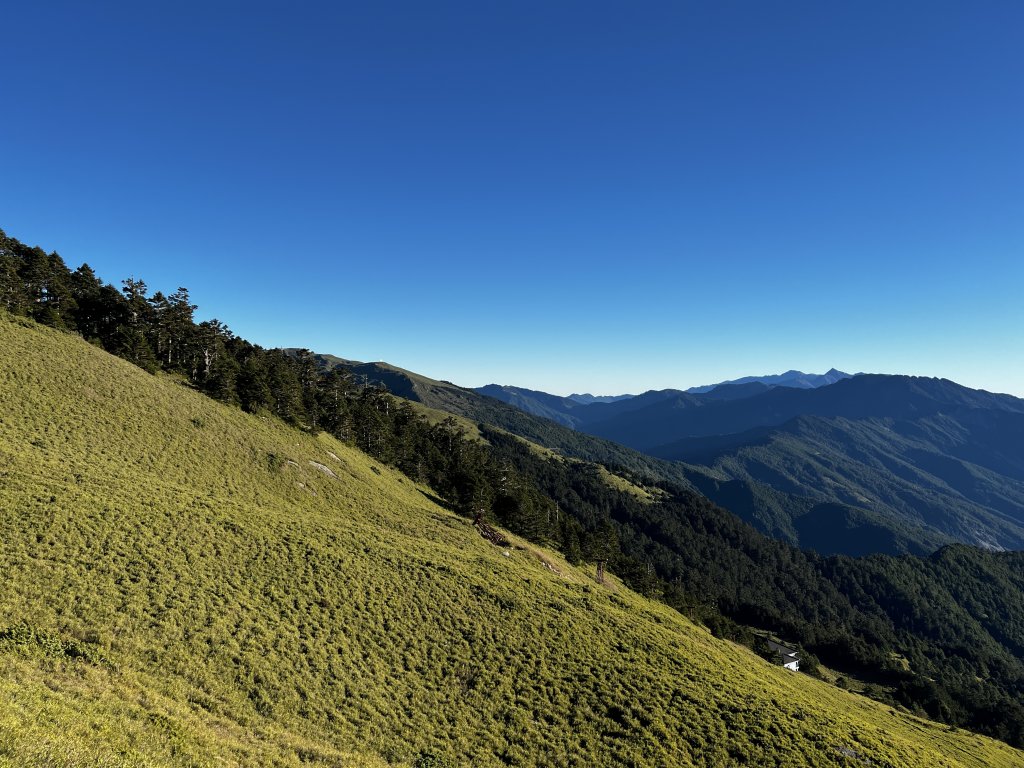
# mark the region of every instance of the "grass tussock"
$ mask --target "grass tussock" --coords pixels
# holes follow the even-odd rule
[[[73,337],[0,317],[0,646],[0,766],[380,766],[389,765],[728,766],[1011,766],[1024,764],[1024,755],[996,742],[895,712],[870,700],[776,668],[614,583],[605,589],[555,554],[517,541],[502,549],[482,539],[468,522],[433,504],[428,490],[330,437],[311,437],[275,421],[219,405],[168,377],[154,377]]]

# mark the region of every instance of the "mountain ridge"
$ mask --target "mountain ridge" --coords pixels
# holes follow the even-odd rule
[[[691,387],[685,391],[692,393],[705,393],[723,385],[732,385],[754,383],[760,383],[770,386],[780,386],[809,389],[828,385],[845,378],[853,376],[833,368],[823,374],[813,374],[791,369],[781,374],[753,376],[747,376],[732,380],[728,380],[714,384]]]
[[[680,390],[675,389],[649,390],[637,395],[599,396],[574,394],[565,397],[531,389],[509,385],[490,384],[474,388],[476,392],[501,400],[531,414],[544,417],[577,429],[584,424],[594,423],[613,414],[637,409],[639,403],[630,403],[640,398],[645,402],[654,399],[667,399],[685,394],[706,396],[710,399],[736,399],[760,392],[762,387],[767,388],[778,386],[800,388],[814,388],[828,385],[851,375],[832,369],[825,374],[807,374],[793,370],[780,375],[753,376]],[[602,409],[598,406],[619,404],[618,408]]]
[[[597,402],[614,402],[635,397],[631,394],[613,395],[602,395],[596,396],[589,393],[571,393],[567,398],[585,405]]]
[[[813,545],[824,552],[867,552],[861,546],[853,547],[846,527],[852,520],[892,529],[878,538],[878,551],[892,551],[892,547],[920,553],[954,540],[996,549],[1024,548],[1024,501],[1019,484],[1024,477],[1024,457],[1013,447],[1024,443],[1024,427],[1020,423],[1024,400],[1008,395],[967,388],[945,379],[877,374],[860,374],[814,388],[771,387],[759,381],[722,385],[703,393],[671,391],[651,392],[615,404],[590,406],[572,411],[571,427],[671,461],[684,461],[690,468],[689,483],[773,535],[797,542],[808,525],[796,522],[814,504],[846,506],[831,541],[821,524],[814,528]],[[769,498],[760,492],[735,493],[713,477],[739,481],[750,487],[764,484],[791,497],[782,507],[753,506],[742,499]],[[845,448],[819,446],[810,424],[823,434],[835,434]],[[898,449],[880,447],[887,433]]]

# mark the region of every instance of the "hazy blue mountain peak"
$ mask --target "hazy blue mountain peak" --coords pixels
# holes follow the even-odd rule
[[[692,394],[700,394],[709,392],[722,385],[737,385],[753,383],[760,383],[770,386],[777,386],[806,389],[811,389],[832,384],[840,380],[853,377],[849,374],[833,368],[823,374],[806,373],[796,370],[789,370],[781,374],[753,376],[748,376],[708,385],[703,385],[691,388],[685,391]]]
[[[596,396],[589,393],[574,393],[567,396],[567,398],[581,404],[588,405],[594,403],[609,403],[627,399],[631,399],[635,396],[631,394],[614,395],[616,396],[600,395]]]

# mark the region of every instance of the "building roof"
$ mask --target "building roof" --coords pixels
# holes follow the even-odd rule
[[[770,648],[781,656],[783,664],[787,664],[799,661],[799,650],[789,647],[773,641],[769,639],[767,643]]]

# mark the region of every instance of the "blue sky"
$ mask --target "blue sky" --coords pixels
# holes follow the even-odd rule
[[[949,377],[967,385],[1024,394],[1024,3],[995,2],[677,2],[87,3],[10,4],[4,11],[5,44],[0,51],[0,227],[21,240],[60,252],[72,267],[85,261],[111,283],[133,274],[160,291],[188,286],[202,317],[218,316],[240,335],[264,346],[303,346],[361,360],[382,360],[471,387],[494,381],[554,391],[620,392],[696,385],[749,374],[835,368]]]

